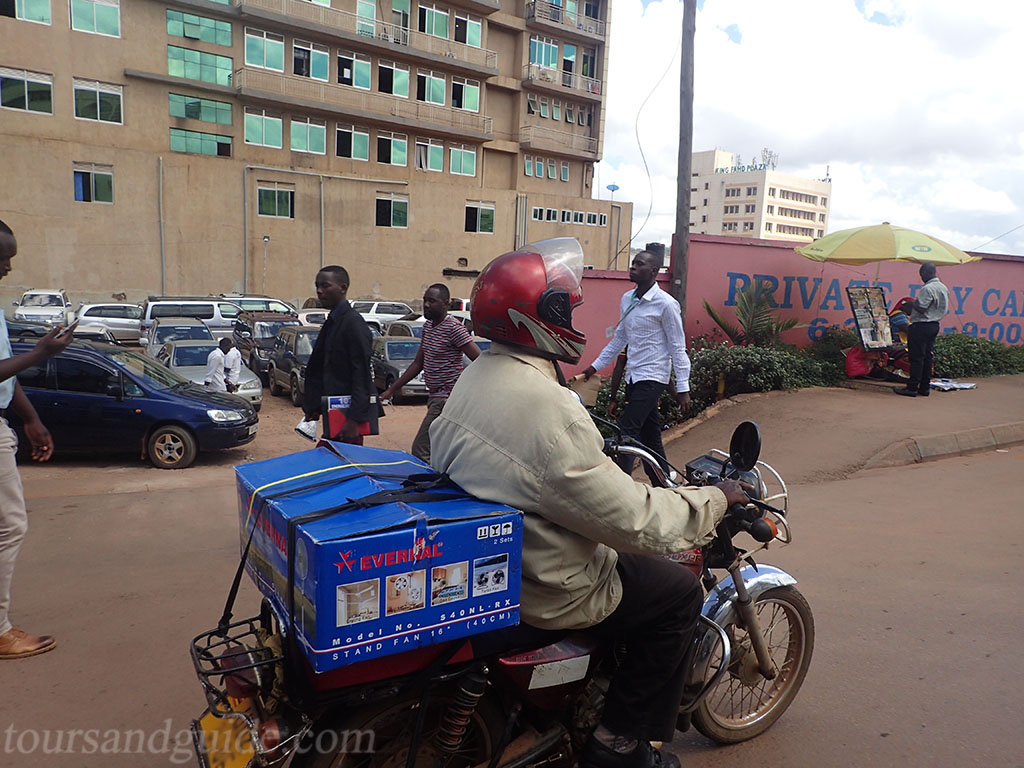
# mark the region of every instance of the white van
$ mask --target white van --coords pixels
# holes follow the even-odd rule
[[[143,305],[141,334],[145,335],[155,319],[162,317],[187,317],[203,321],[217,339],[231,334],[235,321],[242,310],[239,305],[221,299],[193,297],[154,297],[150,296]]]

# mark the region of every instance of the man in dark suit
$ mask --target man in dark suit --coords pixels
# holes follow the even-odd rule
[[[351,403],[346,420],[338,439],[346,443],[363,444],[359,425],[370,420],[370,392],[372,385],[369,359],[371,352],[371,333],[361,314],[353,310],[346,297],[350,281],[347,270],[340,266],[325,266],[316,276],[315,285],[317,296],[321,306],[330,312],[321,329],[306,368],[304,411],[307,421],[316,421],[321,415],[321,400],[323,396],[340,395],[351,395]]]

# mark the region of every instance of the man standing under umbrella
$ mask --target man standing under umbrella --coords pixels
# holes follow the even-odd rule
[[[948,312],[949,294],[947,287],[939,281],[935,265],[927,262],[921,265],[919,272],[923,285],[914,301],[910,318],[911,324],[908,330],[908,354],[910,361],[909,381],[906,387],[895,388],[894,393],[910,397],[930,395],[930,380],[932,372],[934,343],[939,331],[939,323]]]

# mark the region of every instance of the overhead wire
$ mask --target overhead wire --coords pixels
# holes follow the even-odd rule
[[[975,251],[984,246],[994,242],[1010,234],[1023,227],[1024,227],[1024,223],[1021,224],[1002,234],[983,243],[969,250]]]

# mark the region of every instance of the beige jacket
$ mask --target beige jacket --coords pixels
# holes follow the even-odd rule
[[[599,623],[615,609],[621,597],[621,583],[615,567],[618,551],[661,554],[685,550],[706,542],[728,506],[723,493],[716,488],[659,489],[635,482],[602,452],[602,438],[584,407],[557,380],[552,363],[496,343],[463,372],[440,417],[430,426],[431,462],[435,469],[446,472],[464,489],[481,498],[514,506],[524,512],[523,576],[521,612],[526,623],[546,629],[581,628]]]

